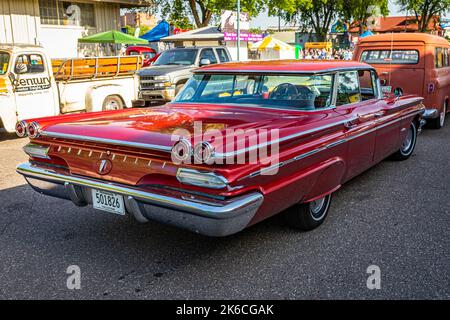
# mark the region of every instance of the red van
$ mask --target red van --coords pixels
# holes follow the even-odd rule
[[[381,85],[398,94],[409,93],[424,97],[424,102],[426,109],[425,117],[431,127],[439,129],[444,125],[446,112],[450,111],[449,101],[450,91],[450,43],[444,38],[423,33],[393,33],[369,36],[360,40],[355,51],[353,60],[365,62],[375,67],[380,77]]]

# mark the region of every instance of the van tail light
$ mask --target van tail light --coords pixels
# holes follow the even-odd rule
[[[435,89],[435,87],[434,83],[429,83],[427,86],[427,92],[429,93],[433,93]]]
[[[27,134],[27,123],[24,121],[20,121],[16,123],[15,130],[17,136],[20,137],[25,137]]]

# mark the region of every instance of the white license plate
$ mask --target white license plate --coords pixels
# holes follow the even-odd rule
[[[123,196],[113,193],[107,191],[92,189],[92,194],[93,208],[117,214],[121,215],[125,215],[125,212]]]

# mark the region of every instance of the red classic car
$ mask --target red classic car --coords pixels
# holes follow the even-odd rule
[[[422,115],[425,109],[419,97],[410,95],[383,97],[375,68],[361,62],[262,61],[212,65],[198,69],[172,103],[156,108],[131,109],[36,119],[18,123],[15,131],[22,136],[28,133],[31,142],[23,148],[30,157],[29,162],[19,165],[17,170],[37,192],[69,200],[79,206],[92,204],[94,208],[120,214],[132,213],[139,221],[155,220],[210,236],[224,236],[236,233],[251,225],[283,211],[292,226],[304,230],[316,228],[325,220],[330,207],[331,195],[347,181],[387,157],[399,160],[407,159],[413,152],[423,122]]]

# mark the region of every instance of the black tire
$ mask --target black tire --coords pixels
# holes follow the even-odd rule
[[[393,160],[402,161],[408,159],[412,154],[415,148],[417,140],[417,134],[418,132],[416,123],[412,122],[409,127],[405,138],[400,149],[393,154],[392,157]]]
[[[110,110],[119,110],[123,109],[124,105],[122,100],[119,96],[115,95],[110,95],[105,98],[102,105],[102,109],[103,111]]]
[[[291,227],[305,231],[313,230],[318,227],[323,223],[327,216],[329,211],[331,200],[331,194],[312,202],[308,203],[297,204],[288,209],[285,213],[285,217],[287,222]]]
[[[433,129],[440,129],[444,126],[445,122],[445,118],[447,109],[447,104],[448,103],[444,102],[443,108],[440,113],[438,117],[434,119],[428,120],[426,121],[429,123],[429,127]]]

